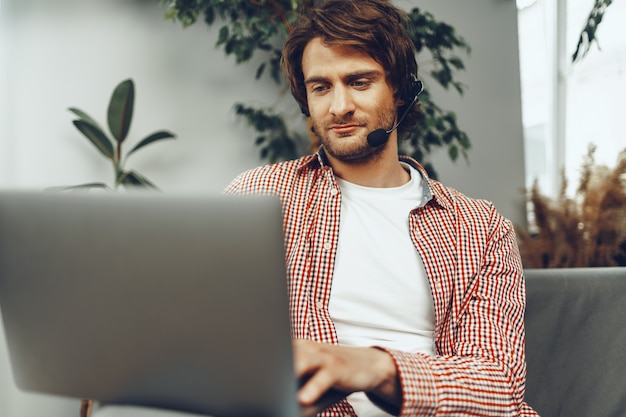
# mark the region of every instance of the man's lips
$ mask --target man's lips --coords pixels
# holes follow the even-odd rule
[[[344,124],[340,125],[332,125],[330,126],[330,130],[331,130],[337,134],[342,135],[348,134],[352,133],[360,127],[360,125],[356,124]]]

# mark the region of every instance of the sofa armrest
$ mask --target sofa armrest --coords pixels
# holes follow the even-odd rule
[[[526,334],[526,351],[528,367],[526,401],[543,416],[596,417],[626,415],[626,324],[626,268],[619,267],[601,268],[541,269],[525,270],[527,289]]]

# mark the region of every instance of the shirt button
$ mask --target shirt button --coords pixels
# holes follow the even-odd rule
[[[339,192],[336,188],[332,188],[330,191],[331,196],[336,196]]]
[[[316,307],[320,310],[322,310],[324,307],[323,303],[321,301],[317,301],[316,303]]]
[[[329,251],[332,247],[332,246],[331,242],[328,241],[324,243],[323,247],[324,251]]]

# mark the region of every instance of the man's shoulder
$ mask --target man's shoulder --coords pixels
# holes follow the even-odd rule
[[[470,197],[450,186],[444,184],[437,180],[430,177],[426,169],[418,162],[414,159],[408,156],[400,155],[399,160],[408,164],[418,171],[428,186],[427,192],[435,203],[444,208],[454,211],[459,211],[463,212],[468,211],[491,212],[494,208],[492,201]]]
[[[458,215],[474,218],[478,217],[487,219],[499,214],[492,201],[487,199],[471,197],[458,190],[453,187],[442,184],[441,182],[430,178],[428,182],[433,193],[435,201],[451,210]]]
[[[254,168],[245,171],[239,175],[229,184],[225,190],[225,194],[280,194],[291,187],[296,185],[305,178],[311,170],[310,167],[315,165],[316,160],[316,155],[308,155],[297,159],[264,165]]]
[[[429,180],[432,189],[435,196],[434,201],[439,202],[438,206],[445,208],[442,210],[435,210],[439,219],[446,219],[457,226],[457,232],[463,230],[471,234],[489,236],[504,235],[513,230],[513,226],[511,222],[499,212],[493,202],[487,199],[475,198],[469,196],[452,187],[447,186],[435,180]],[[442,201],[446,202],[443,204],[439,203]]]

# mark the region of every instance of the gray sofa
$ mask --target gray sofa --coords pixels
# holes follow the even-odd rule
[[[626,417],[626,267],[608,268],[540,269],[526,269],[525,273],[527,286],[526,345],[528,367],[526,401],[544,417]],[[106,417],[135,416],[135,414],[113,413]],[[98,414],[94,412],[94,417],[104,417]]]
[[[626,416],[626,267],[609,268],[546,269],[525,271],[527,286],[526,342],[528,367],[526,401],[544,417],[610,417]],[[0,416],[27,417],[44,414],[50,416],[79,416],[79,404],[77,400],[66,400],[34,394],[19,393],[13,386],[10,390],[0,390]],[[143,415],[136,411],[104,407],[94,412],[93,417],[131,416]],[[8,363],[3,373],[9,386]],[[1,398],[3,394],[13,398],[5,398]]]
[[[547,269],[525,271],[527,285],[526,346],[528,368],[526,401],[544,417],[609,417],[626,416],[626,267]]]

